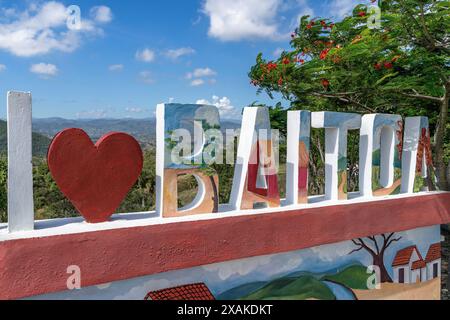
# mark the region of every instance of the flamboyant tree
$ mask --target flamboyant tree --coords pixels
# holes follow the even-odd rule
[[[291,101],[291,107],[314,110],[319,109],[366,113],[397,113],[405,116],[416,115],[429,116],[433,137],[434,162],[437,172],[440,189],[448,189],[446,174],[446,162],[450,153],[448,141],[449,115],[448,110],[450,94],[450,1],[422,0],[384,0],[380,3],[381,19],[379,28],[368,28],[367,22],[372,14],[366,5],[359,5],[354,8],[353,14],[340,21],[332,21],[327,18],[302,17],[298,28],[292,33],[291,50],[283,52],[277,60],[271,61],[265,60],[260,53],[249,74],[252,83],[257,86],[259,92],[266,91],[271,97],[274,92],[281,93],[284,98]]]

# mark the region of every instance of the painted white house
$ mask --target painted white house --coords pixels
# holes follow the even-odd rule
[[[414,283],[427,281],[441,276],[441,250],[440,243],[437,243],[430,246],[426,257],[424,260],[416,246],[410,246],[397,252],[392,264],[393,272],[393,281],[396,283]]]
[[[436,243],[432,245],[431,245],[427,253],[425,261],[426,261],[427,279],[430,280],[441,276],[441,247],[440,243]]]

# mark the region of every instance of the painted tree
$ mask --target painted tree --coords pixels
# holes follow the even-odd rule
[[[299,26],[292,35],[291,50],[283,52],[277,60],[271,61],[265,60],[260,53],[249,74],[252,83],[258,87],[258,92],[265,91],[272,97],[274,92],[281,93],[284,98],[290,100],[292,108],[325,109],[339,111],[366,113],[397,113],[405,116],[416,115],[424,115],[429,117],[434,137],[433,141],[434,159],[440,188],[446,190],[448,186],[446,175],[446,166],[450,153],[449,132],[448,109],[450,94],[450,1],[422,0],[384,0],[381,4],[381,27],[373,29],[369,28],[367,23],[371,18],[371,9],[364,5],[357,5],[351,15],[338,22],[325,18],[302,17]]]
[[[356,252],[363,250],[367,251],[371,255],[373,260],[372,265],[379,267],[380,271],[380,281],[383,283],[389,282],[393,282],[391,277],[387,271],[384,262],[384,257],[386,249],[391,246],[395,242],[400,241],[402,237],[395,237],[395,233],[388,234],[384,234],[380,236],[375,236],[367,237],[368,241],[361,238],[354,239],[352,240],[353,244],[358,247],[349,253],[349,255]],[[382,238],[379,241],[378,238]]]

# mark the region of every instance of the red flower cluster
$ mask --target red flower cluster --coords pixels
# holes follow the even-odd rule
[[[325,58],[326,58],[328,54],[331,49],[329,48],[325,49],[320,53],[320,58],[321,60],[325,60]]]
[[[320,24],[324,30],[329,28],[331,30],[334,26],[334,24],[332,23],[328,25],[327,26],[326,21],[322,20],[321,21],[316,23],[314,20],[311,20],[309,24],[308,23],[306,27],[309,31],[315,24]]]
[[[328,79],[321,79],[321,83],[324,88],[327,89],[329,87],[330,83]]]
[[[291,62],[289,58],[285,57],[284,59],[283,57],[282,63],[285,65],[290,64],[290,62]]]
[[[386,61],[382,63],[376,63],[374,66],[375,69],[377,70],[381,70],[383,66],[386,69],[392,69],[394,65],[395,61],[396,63],[400,57],[400,56],[397,55],[392,58],[390,62],[388,61]]]
[[[278,85],[281,86],[283,84],[283,80],[281,76],[278,81]]]
[[[383,66],[386,69],[392,69],[393,67],[393,63],[389,62],[384,62],[383,64],[379,63],[374,64],[374,69],[377,70],[381,70]]]
[[[269,62],[267,65],[267,69],[269,72],[277,68],[277,64],[272,62]]]
[[[358,12],[358,14],[361,18],[362,17],[366,16],[366,12],[362,11]]]

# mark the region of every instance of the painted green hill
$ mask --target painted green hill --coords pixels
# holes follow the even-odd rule
[[[262,288],[243,298],[243,300],[296,300],[311,299],[332,300],[336,299],[331,290],[323,283],[321,281],[310,275],[306,275],[295,278],[282,278],[274,280],[270,282]]]
[[[51,141],[51,139],[45,136],[38,133],[33,132],[32,137],[32,142],[33,148],[32,152],[34,156],[45,156],[47,152],[48,147]],[[0,154],[6,154],[7,150],[7,125],[6,121],[0,120]]]
[[[241,299],[245,300],[260,299],[308,299],[312,298],[317,299],[336,299],[335,295],[329,286],[324,283],[324,281],[337,283],[347,288],[356,289],[367,289],[367,280],[370,275],[366,273],[366,267],[359,262],[355,261],[343,266],[337,267],[321,272],[313,273],[306,271],[296,271],[277,279],[266,282],[254,282],[248,283],[235,287],[224,292],[216,297],[220,300],[236,300]]]
[[[268,283],[264,281],[260,281],[262,282],[254,282],[248,283],[235,287],[220,294],[216,297],[219,300],[234,300],[249,295],[265,286]]]
[[[361,265],[352,265],[339,272],[334,274],[330,274],[326,275],[321,278],[322,281],[327,281],[325,280],[336,282],[341,284],[349,288],[356,289],[367,289],[367,280],[370,275],[366,271],[367,268]]]

